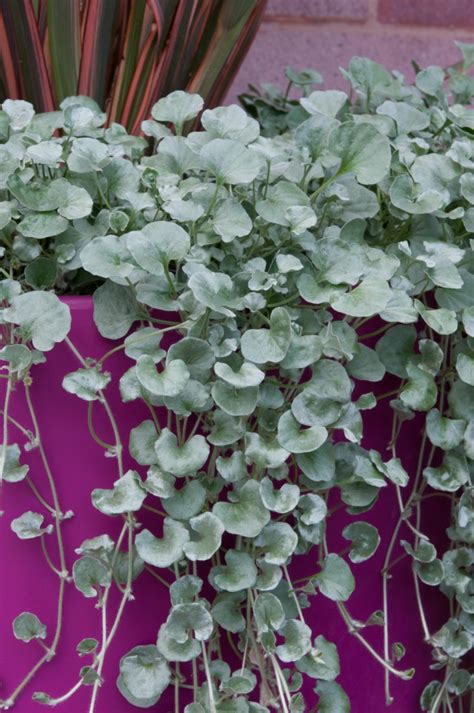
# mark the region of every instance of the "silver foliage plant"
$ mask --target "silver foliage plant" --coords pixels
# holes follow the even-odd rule
[[[80,641],[77,652],[88,659],[71,691],[34,694],[37,701],[52,706],[66,701],[83,685],[91,686],[90,713],[95,710],[104,661],[138,576],[151,572],[170,592],[170,613],[157,632],[150,612],[150,643],[123,654],[117,685],[125,698],[140,709],[154,706],[167,687],[174,688],[174,710],[189,713],[350,711],[349,699],[336,680],[340,670],[337,647],[308,625],[316,594],[330,599],[349,629],[382,666],[388,703],[391,679],[413,676],[398,660],[403,654],[383,608],[372,617],[385,628],[385,650],[373,650],[346,604],[355,586],[358,564],[372,556],[381,542],[376,528],[364,519],[383,487],[396,490],[401,516],[392,544],[402,538],[415,573],[414,600],[434,656],[433,680],[421,695],[420,709],[434,713],[466,704],[473,682],[466,660],[474,632],[473,534],[474,386],[474,110],[468,107],[474,87],[468,71],[474,60],[474,46],[462,45],[463,67],[447,72],[436,66],[418,71],[414,85],[367,59],[355,58],[345,73],[353,92],[313,90],[316,73],[289,74],[304,90],[300,101],[272,98],[279,120],[263,137],[257,121],[235,105],[203,112],[201,132],[182,131],[203,109],[200,97],[177,91],[157,103],[142,129],[148,140],[132,136],[116,123],[104,129],[105,115],[84,96],[66,99],[58,112],[36,115],[28,102],[5,100],[0,115],[0,182],[2,369],[5,388],[0,469],[6,488],[30,476],[21,461],[22,448],[38,448],[50,483],[50,496],[11,523],[18,538],[39,538],[60,581],[57,629],[49,633],[36,614],[23,611],[12,624],[17,639],[43,641],[45,653],[36,666],[0,704],[9,710],[39,667],[54,656],[60,639],[63,594],[71,582],[103,611],[104,628],[97,638]],[[37,364],[64,339],[77,357],[78,369],[64,378],[64,389],[107,411],[117,442],[103,445],[117,464],[117,482],[91,492],[97,510],[124,522],[118,540],[96,531],[80,546],[75,562],[68,562],[61,535],[73,513],[62,509],[41,436],[30,387]],[[95,322],[101,335],[113,341],[109,352],[95,362],[69,341],[70,313],[58,294],[93,292]],[[131,364],[119,381],[123,401],[143,400],[151,414],[122,444],[108,397],[108,356],[123,349]],[[365,409],[384,408],[394,421],[388,455],[361,447]],[[446,550],[438,552],[423,530],[423,500],[442,496],[451,510]],[[328,497],[335,492],[352,517],[343,534],[350,544],[348,554],[330,551]],[[416,413],[423,421],[418,471],[406,473],[398,439]],[[423,602],[424,585],[439,587],[450,602],[451,616],[439,630],[432,630]],[[24,382],[34,432],[10,420],[9,409],[18,382]],[[292,581],[292,562],[311,553],[317,572],[297,583]],[[142,507],[157,512],[155,532],[139,525]],[[387,395],[373,385],[389,374],[395,386]],[[116,587],[122,592],[118,609],[110,612],[109,592]],[[306,703],[301,691],[303,680],[312,680],[315,693]],[[123,452],[127,446],[137,465],[125,473]],[[163,347],[165,332],[173,332],[172,346]],[[389,554],[384,571],[384,592],[391,562]]]

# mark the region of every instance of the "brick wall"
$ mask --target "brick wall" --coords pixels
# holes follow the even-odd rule
[[[411,60],[415,59],[421,65],[437,64],[446,65],[458,61],[460,55],[454,44],[454,39],[474,43],[474,0],[268,0],[266,15],[255,41],[228,94],[227,101],[234,101],[238,94],[246,89],[248,83],[268,82],[283,85],[283,69],[287,64],[297,70],[315,68],[325,77],[325,87],[348,88],[339,71],[340,66],[345,67],[353,55],[366,56],[385,65],[388,69],[398,69],[408,77],[412,77]]]

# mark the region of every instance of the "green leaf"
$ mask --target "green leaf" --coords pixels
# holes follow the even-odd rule
[[[27,238],[43,239],[55,236],[61,234],[68,228],[69,224],[67,220],[53,212],[46,212],[42,213],[33,213],[26,216],[18,225],[18,231]]]
[[[319,450],[304,454],[297,454],[296,459],[298,466],[302,471],[306,477],[315,482],[331,482],[335,474],[335,452],[334,447],[330,442],[326,442]]]
[[[280,629],[285,620],[285,615],[283,607],[280,601],[275,595],[270,592],[264,592],[257,595],[254,605],[254,615],[259,634],[265,633],[269,631]]]
[[[296,662],[297,669],[303,673],[317,679],[324,681],[332,681],[340,674],[340,667],[339,658],[336,645],[326,640],[324,636],[320,635],[314,641],[314,646],[310,652]]]
[[[230,242],[237,237],[244,237],[248,235],[252,229],[252,221],[244,207],[236,201],[231,199],[227,199],[219,203],[212,220],[212,224],[215,232],[220,235],[224,243]]]
[[[183,642],[177,640],[173,637],[166,624],[163,624],[158,632],[157,647],[160,653],[169,661],[190,661],[199,655],[201,651],[201,647],[198,641],[190,636]]]
[[[33,105],[29,102],[17,99],[6,99],[2,105],[2,109],[8,117],[11,130],[13,131],[21,131],[27,127],[31,122],[34,116],[35,112]]]
[[[380,543],[380,537],[376,527],[366,522],[358,521],[351,524],[345,527],[342,533],[344,538],[351,541],[352,545],[348,556],[353,563],[359,563],[365,561],[371,557],[377,549]]]
[[[309,197],[305,192],[292,183],[285,181],[279,181],[275,186],[271,187],[265,200],[257,201],[256,206],[256,210],[259,216],[269,223],[284,226],[289,228],[297,235],[301,234],[307,227],[311,227],[316,224],[316,216],[311,206]],[[300,224],[302,219],[304,224]]]
[[[445,453],[442,465],[436,468],[430,467],[424,469],[423,474],[430,486],[437,490],[452,492],[456,491],[469,480],[469,473],[466,460],[463,454],[459,454],[454,451]]]
[[[277,646],[275,652],[281,661],[288,663],[296,661],[309,652],[311,648],[311,629],[307,625],[296,619],[291,619],[281,628],[281,633],[285,639],[284,644]]]
[[[439,559],[435,559],[428,563],[421,562],[416,562],[413,564],[418,576],[423,583],[429,586],[438,586],[442,581],[444,577],[444,571],[442,562]]]
[[[238,493],[239,498],[237,502],[219,502],[215,504],[212,511],[222,522],[227,532],[245,537],[256,537],[270,520],[270,514],[263,504],[260,494],[260,490],[259,483],[254,480],[248,480],[240,489]]]
[[[185,363],[192,379],[205,382],[209,379],[210,372],[215,360],[214,352],[208,343],[202,339],[194,337],[186,337],[171,345],[168,350],[166,362],[176,359],[180,359]]]
[[[320,335],[292,335],[289,347],[285,357],[280,364],[284,368],[303,368],[315,364],[321,357],[323,345]]]
[[[184,643],[189,635],[189,630],[193,631],[196,639],[199,641],[204,641],[210,638],[213,630],[213,625],[212,618],[202,602],[193,602],[175,605],[167,621],[166,625],[169,631],[176,641]]]
[[[137,360],[136,374],[140,383],[147,391],[156,396],[176,396],[184,390],[189,379],[189,372],[184,362],[178,359],[169,362],[161,372],[157,371],[154,358],[148,355],[143,355]]]
[[[398,325],[389,329],[378,341],[376,345],[376,350],[380,359],[385,366],[388,372],[402,378],[406,378],[407,374],[406,366],[408,361],[415,355],[413,350],[417,335],[416,329],[412,326]]]
[[[429,563],[435,560],[436,556],[436,549],[432,543],[427,540],[420,540],[415,549],[407,542],[401,539],[401,543],[407,553],[415,559],[416,561],[424,563]]]
[[[12,520],[11,525],[12,531],[21,539],[31,539],[43,536],[41,535],[51,533],[53,529],[53,525],[51,524],[44,528],[42,526],[44,519],[43,515],[31,511],[27,511],[20,516]]]
[[[91,638],[85,638],[80,641],[76,647],[76,650],[80,656],[82,656],[93,653],[98,649],[99,643],[97,639]]]
[[[307,525],[316,525],[323,521],[327,514],[327,505],[325,500],[317,494],[310,493],[301,496],[298,506],[300,521]]]
[[[163,508],[173,519],[186,521],[195,516],[201,511],[206,499],[206,490],[198,480],[192,480],[187,483],[179,490],[175,490],[171,496],[163,500]]]
[[[472,307],[467,307],[463,309],[462,316],[462,320],[465,331],[468,336],[474,336],[474,306]]]
[[[408,362],[406,369],[408,380],[407,384],[400,393],[400,399],[410,409],[422,411],[428,411],[435,405],[437,397],[437,390],[435,382],[432,376],[424,371],[414,364]]]
[[[163,334],[160,330],[152,327],[144,327],[128,335],[125,340],[125,354],[132,359],[138,361],[139,357],[145,354],[152,357],[156,364],[162,360],[166,353],[160,346],[161,341]]]
[[[258,398],[258,387],[251,386],[244,388],[238,388],[222,381],[218,381],[213,386],[211,392],[213,398],[216,404],[226,413],[232,416],[247,416],[253,413],[256,407]]]
[[[59,215],[69,220],[76,220],[87,217],[91,214],[93,206],[93,201],[90,195],[86,189],[76,185],[68,183],[68,184],[65,188],[65,199],[58,208]]]
[[[29,642],[34,639],[46,639],[46,627],[35,614],[28,612],[23,612],[14,619],[13,624],[13,632],[16,638],[25,642]]]
[[[111,380],[111,375],[107,372],[100,372],[94,368],[83,368],[65,375],[62,384],[63,388],[68,392],[76,395],[80,398],[87,401],[93,401],[99,399],[100,397],[98,392],[106,388]]]
[[[254,586],[256,582],[257,572],[257,568],[253,559],[250,555],[244,552],[235,550],[228,550],[225,555],[226,566],[213,567],[212,575],[215,582],[218,587],[228,592],[237,592]]]
[[[353,377],[365,381],[376,382],[382,380],[385,374],[385,368],[376,351],[362,344],[359,344],[352,360],[347,363],[347,372]]]
[[[460,378],[464,383],[474,386],[474,358],[467,354],[461,353],[457,355],[456,364],[456,370]]]
[[[157,457],[158,464],[163,470],[176,476],[181,477],[188,475],[192,475],[204,465],[208,458],[210,449],[204,437],[200,435],[193,436],[181,446],[178,446],[176,436],[167,429],[163,429],[155,445],[155,450]]]
[[[9,308],[3,310],[2,316],[7,322],[19,325],[26,341],[32,341],[34,347],[41,351],[49,351],[53,348],[55,343],[63,341],[69,332],[71,325],[71,316],[68,306],[60,301],[56,295],[46,292],[35,291],[18,295],[14,297]]]
[[[28,473],[29,469],[29,465],[20,465],[19,461],[20,455],[20,448],[16,443],[11,445],[7,445],[5,451],[4,446],[0,446],[0,463],[2,463],[2,467],[0,469],[0,473],[6,482],[13,483],[22,481]]]
[[[300,494],[300,490],[297,485],[290,483],[284,483],[280,489],[274,489],[270,478],[264,477],[260,483],[260,494],[265,507],[272,511],[277,512],[282,514],[292,512],[296,507],[298,503]]]
[[[140,231],[135,231],[127,234],[127,246],[137,263],[149,273],[162,276],[164,268],[169,262],[182,260],[190,249],[190,238],[187,232],[180,226],[167,221],[156,221],[145,225]]]
[[[397,485],[404,488],[409,482],[409,476],[398,458],[392,458],[385,462],[382,459],[378,451],[370,450],[369,453],[370,459],[377,469],[380,472]]]
[[[85,597],[90,598],[94,597],[98,595],[101,587],[108,587],[111,582],[111,572],[109,567],[102,561],[93,556],[86,555],[75,561],[73,567],[73,577],[75,586]]]
[[[141,481],[137,472],[132,470],[128,470],[125,475],[115,482],[113,489],[94,489],[91,496],[93,505],[104,514],[111,515],[121,514],[130,511],[136,511],[140,509],[146,497],[146,492],[141,485]]]
[[[279,443],[283,448],[291,453],[307,453],[317,450],[326,441],[328,434],[326,428],[318,424],[305,429],[300,429],[299,424],[293,415],[291,411],[287,411],[279,418],[277,438]]]
[[[334,310],[353,317],[362,317],[373,316],[386,307],[391,297],[391,291],[387,281],[377,277],[367,277],[355,289],[336,298],[333,304]]]
[[[8,370],[12,373],[16,373],[21,372],[29,368],[33,360],[33,352],[25,346],[20,344],[10,344],[0,349],[0,360],[8,362]]]
[[[130,431],[129,448],[130,453],[137,463],[141,465],[150,465],[158,463],[155,451],[155,443],[158,436],[155,424],[150,420],[146,420]]]
[[[350,703],[349,699],[339,684],[333,681],[320,681],[315,690],[319,697],[319,704],[318,709],[319,713],[350,713]]]
[[[217,376],[228,384],[238,389],[241,388],[258,386],[265,379],[265,373],[251,362],[243,362],[238,370],[233,370],[231,366],[223,362],[217,362],[214,366],[214,370]]]
[[[289,455],[288,451],[280,446],[277,440],[269,440],[265,439],[257,433],[251,433],[249,432],[245,434],[245,453],[246,457],[251,463],[255,463],[260,468],[277,468],[283,464],[287,459]]]
[[[202,125],[208,134],[214,138],[233,138],[248,144],[253,141],[258,137],[260,129],[258,122],[250,117],[240,106],[233,104],[229,106],[223,106],[204,111],[201,118]]]
[[[457,320],[455,311],[443,308],[439,309],[427,309],[420,300],[415,300],[415,307],[425,322],[437,333],[443,335],[448,335],[454,333],[457,328]]]
[[[45,290],[53,287],[57,279],[58,273],[58,269],[56,260],[44,257],[38,257],[26,266],[24,276],[27,284],[37,290]]]
[[[64,179],[57,179],[47,183],[34,182],[26,183],[21,179],[19,175],[16,174],[11,176],[8,182],[8,189],[21,204],[33,211],[40,212],[45,212],[54,211],[67,203],[68,181]]]
[[[161,568],[169,567],[182,558],[184,545],[190,538],[188,531],[183,524],[168,517],[163,520],[163,538],[156,538],[150,531],[146,529],[137,534],[135,540],[135,544],[139,555],[148,564]]]
[[[120,674],[117,681],[117,687],[128,702],[139,707],[150,707],[155,705],[171,681],[171,672],[166,662],[153,644],[146,646],[137,646],[120,659]]]
[[[101,335],[109,339],[119,339],[127,333],[135,321],[140,318],[139,306],[131,291],[127,288],[109,281],[107,281],[97,289],[94,294],[94,321]]]
[[[177,90],[160,99],[157,103],[154,104],[151,110],[151,114],[156,121],[167,123],[173,123],[180,131],[184,123],[193,119],[197,116],[204,106],[204,101],[198,94],[194,94],[179,90]]]
[[[462,439],[466,428],[466,424],[464,420],[460,419],[452,419],[442,416],[438,409],[433,409],[427,414],[426,421],[427,434],[432,444],[445,450],[450,450],[458,446]]]
[[[220,687],[222,691],[234,694],[247,694],[251,692],[257,684],[257,677],[248,669],[245,668],[233,673],[231,677],[222,682]]]
[[[84,269],[94,275],[110,279],[120,284],[125,284],[126,280],[131,278],[136,268],[132,261],[132,257],[122,238],[106,235],[108,236],[98,236],[86,244],[80,254],[80,258]]]
[[[346,601],[355,589],[355,582],[350,568],[344,560],[334,553],[330,553],[325,558],[322,571],[317,575],[313,579],[316,585],[325,596],[334,601]]]
[[[335,118],[346,102],[348,98],[346,93],[338,90],[328,90],[324,91],[316,90],[307,96],[300,99],[300,103],[309,114],[322,114],[330,118]]]
[[[273,362],[277,363],[283,360],[288,350],[291,339],[291,325],[288,313],[284,308],[279,307],[273,310],[270,317],[270,328],[254,329],[249,329],[242,335],[241,344],[242,353],[245,359],[256,364],[263,364],[267,362]]]
[[[269,522],[263,529],[255,541],[256,546],[261,549],[262,557],[263,561],[271,565],[282,565],[287,564],[289,559],[294,552],[298,543],[298,537],[290,525],[285,522]]]
[[[189,522],[191,529],[191,540],[185,543],[183,549],[186,557],[192,561],[202,561],[209,560],[216,551],[220,548],[224,526],[216,515],[207,512],[195,517],[191,518]]]
[[[384,136],[371,125],[362,123],[345,122],[331,131],[328,141],[329,152],[341,159],[338,174],[351,172],[355,174],[358,181],[364,185],[379,183],[388,173],[391,160],[391,151],[388,139]]]
[[[240,142],[229,139],[214,139],[204,145],[200,152],[201,165],[220,183],[234,185],[251,183],[257,176],[260,171],[262,163],[257,153],[247,148]]]
[[[217,312],[226,316],[233,317],[233,312],[230,308],[237,306],[239,302],[236,298],[234,284],[229,275],[204,269],[201,269],[192,275],[189,279],[188,285],[197,301]]]
[[[394,119],[399,134],[407,134],[422,131],[428,127],[430,123],[430,117],[428,112],[424,112],[406,102],[400,101],[393,101],[387,100],[377,107],[377,113],[383,115],[389,116]]]
[[[171,474],[163,473],[157,466],[152,465],[147,472],[147,477],[145,481],[142,485],[151,494],[164,499],[171,497],[175,492],[175,478]]]
[[[237,633],[245,629],[246,623],[240,609],[240,605],[244,598],[244,594],[239,592],[235,593],[229,593],[220,593],[215,600],[212,607],[211,612],[214,619],[222,628],[233,633]]]

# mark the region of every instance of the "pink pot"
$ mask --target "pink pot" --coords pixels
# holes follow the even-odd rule
[[[46,363],[34,367],[32,393],[47,457],[56,480],[62,511],[73,510],[76,515],[63,526],[68,566],[78,557],[73,553],[85,538],[108,532],[116,538],[122,521],[104,516],[91,505],[90,493],[94,487],[110,487],[117,478],[116,460],[104,457],[104,450],[91,439],[87,426],[87,404],[61,388],[64,375],[80,366],[66,344],[60,344],[48,354]],[[10,529],[10,521],[27,510],[43,512],[26,482],[2,485],[2,517],[0,521],[0,559],[3,576],[0,629],[0,698],[6,698],[43,653],[37,642],[25,643],[15,640],[10,623],[21,611],[33,611],[47,625],[49,638],[55,627],[58,578],[45,564],[38,539],[20,541]],[[414,713],[419,710],[419,696],[424,686],[436,674],[428,669],[431,662],[430,646],[424,644],[414,593],[413,578],[409,557],[394,565],[390,589],[390,640],[403,642],[408,653],[396,666],[401,669],[416,667],[415,678],[407,682],[390,679],[395,701],[389,709],[392,713]],[[352,713],[378,713],[384,710],[383,670],[343,624],[335,604],[318,594],[305,616],[315,635],[321,634],[337,644],[341,660],[341,675],[338,680],[352,701]],[[134,586],[135,601],[129,603],[106,662],[96,713],[127,713],[137,709],[123,699],[115,685],[120,657],[135,645],[154,643],[157,630],[169,611],[169,591],[144,571]],[[100,612],[94,607],[95,599],[85,599],[71,583],[66,586],[63,630],[55,660],[43,666],[19,698],[13,709],[19,713],[31,713],[42,708],[31,700],[33,691],[44,691],[55,697],[61,695],[77,682],[79,669],[89,662],[75,653],[76,644],[84,637],[100,638]],[[360,517],[377,525],[383,540],[375,556],[364,564],[352,565],[358,587],[346,606],[354,618],[364,622],[374,611],[382,608],[382,579],[380,574],[387,542],[400,513],[392,487],[386,487],[373,511]],[[66,299],[73,313],[71,339],[83,356],[99,357],[111,348],[111,343],[99,336],[92,319],[92,301],[87,296]],[[118,379],[131,363],[121,351],[106,362],[114,378],[106,393],[116,414],[124,444],[128,443],[129,431],[149,415],[144,405],[122,403],[117,389]],[[387,443],[390,424],[388,406],[365,412],[365,447],[382,448]],[[434,544],[442,544],[449,517],[443,498],[432,498],[427,509],[429,521],[422,522],[423,531],[430,535]],[[435,631],[448,617],[447,598],[420,583],[424,593],[431,632]],[[328,544],[333,552],[348,547],[340,532],[351,519],[342,509],[330,517]],[[23,462],[29,462],[31,478],[45,497],[50,498],[45,475],[37,450],[23,455]],[[409,426],[402,462],[412,475],[418,454],[419,435],[417,426]],[[92,687],[84,687],[59,710],[75,713],[87,711]],[[27,427],[32,428],[21,386],[13,395],[12,416]],[[111,429],[99,403],[94,408],[94,424],[99,435],[110,443]],[[297,559],[291,569],[294,578],[317,570],[315,550],[300,564]],[[361,632],[381,654],[383,627],[373,626]],[[174,711],[171,695],[165,694],[153,710],[165,713]],[[308,710],[318,701],[310,686],[305,687]],[[26,438],[10,425],[10,440],[23,444]],[[51,557],[57,563],[53,535],[50,540]],[[125,467],[141,468],[126,456]],[[410,532],[402,527],[401,536],[411,541]],[[394,560],[403,551],[397,544],[393,556]]]

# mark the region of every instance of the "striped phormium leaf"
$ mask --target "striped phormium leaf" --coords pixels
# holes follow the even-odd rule
[[[193,91],[202,95],[210,107],[219,103],[237,70],[260,24],[266,0],[117,0],[0,0],[0,102],[7,98],[21,98],[31,101],[38,110],[47,111],[57,107],[66,96],[81,94],[93,97],[109,115],[109,120],[123,123],[129,131],[139,131],[140,124],[158,98],[176,89]]]

